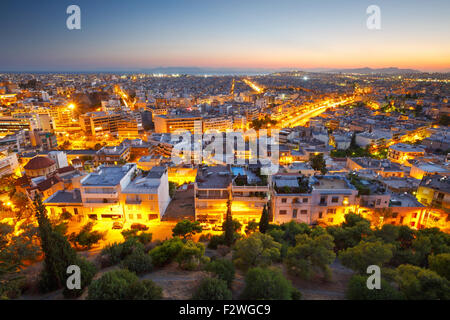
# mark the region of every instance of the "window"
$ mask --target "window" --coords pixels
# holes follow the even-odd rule
[[[299,203],[299,199],[298,198],[294,198],[293,201],[293,203]]]
[[[332,223],[333,222],[333,218],[329,218],[328,221],[328,222]]]
[[[53,208],[51,208],[50,212],[51,210],[51,214],[52,216],[55,215],[55,209]]]
[[[410,224],[412,228],[413,227],[415,226],[415,222],[411,222]]]
[[[380,205],[381,203],[381,199],[377,199],[376,201],[376,205]]]
[[[294,209],[293,212],[293,218],[297,218],[297,209]]]
[[[280,210],[279,213],[281,215],[286,215],[287,213],[287,211],[285,210]]]
[[[309,212],[306,210],[302,210],[301,209],[300,214],[305,215]]]
[[[319,212],[319,218],[322,218],[323,214],[322,212]]]
[[[303,198],[303,203],[308,203],[308,198]]]
[[[286,203],[287,201],[287,199],[286,198],[282,198],[281,201],[282,203]]]
[[[134,219],[133,214],[129,214],[129,219]]]
[[[77,215],[78,215],[78,208],[74,208],[74,214]]]
[[[142,215],[141,214],[137,214],[137,219],[142,219]]]
[[[417,213],[413,213],[412,216],[412,218],[417,218]]]
[[[335,214],[336,213],[336,209],[327,209],[327,214]]]
[[[335,196],[337,197],[332,197],[332,203],[338,203],[339,199],[339,197]]]

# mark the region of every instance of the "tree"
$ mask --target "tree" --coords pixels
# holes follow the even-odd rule
[[[429,268],[433,271],[434,271],[442,277],[443,277],[450,281],[450,253],[441,253],[443,254],[431,255],[428,258],[429,264]]]
[[[325,174],[327,171],[326,166],[326,162],[322,153],[320,153],[316,155],[310,154],[310,157],[309,162],[312,168],[317,171],[321,171],[322,174]]]
[[[262,233],[266,233],[267,230],[269,225],[269,213],[266,205],[264,205],[264,206],[260,220],[259,225],[259,231]]]
[[[98,243],[99,241],[104,239],[105,234],[101,232],[97,231],[92,231],[93,226],[93,222],[89,222],[82,227],[79,233],[71,233],[68,239],[74,246],[84,250],[88,250],[92,248],[92,246]]]
[[[340,225],[342,226],[331,226],[327,227],[328,233],[332,235],[335,242],[336,250],[342,250],[356,245],[364,238],[370,237],[373,233],[370,227],[370,221],[361,217],[358,215],[351,213],[345,216],[345,222]]]
[[[294,293],[297,299],[298,297],[298,291],[294,290],[290,281],[285,278],[279,270],[273,269],[256,267],[249,270],[245,277],[245,287],[242,295],[242,299],[253,300],[292,300]]]
[[[40,289],[43,291],[49,291],[63,287],[66,283],[67,275],[67,267],[71,265],[77,265],[77,258],[75,250],[70,245],[67,239],[61,234],[54,230],[47,216],[46,209],[42,202],[41,198],[37,196],[35,201],[36,215],[39,227],[39,234],[41,241],[41,245],[44,256],[44,267],[40,275]]]
[[[224,223],[224,230],[225,244],[229,246],[233,245],[234,239],[234,227],[231,214],[231,202],[229,199],[227,202],[227,208],[226,219]]]
[[[235,269],[234,265],[231,261],[224,259],[218,259],[211,262],[206,266],[205,270],[213,273],[220,279],[226,281],[228,287],[231,287],[233,281],[235,276]]]
[[[152,258],[153,264],[156,266],[163,266],[169,263],[174,260],[183,247],[183,243],[181,239],[177,238],[173,238],[163,242],[163,243],[150,251],[149,254]]]
[[[186,239],[190,238],[197,233],[203,232],[199,222],[197,221],[192,222],[189,220],[185,219],[177,223],[175,227],[172,229],[172,233],[173,237],[180,236],[184,238],[182,239]]]
[[[295,247],[288,248],[286,263],[289,271],[295,275],[308,279],[309,279],[320,270],[325,279],[331,279],[331,272],[329,266],[334,260],[336,255],[333,250],[334,246],[333,237],[328,234],[324,234],[314,237],[304,234],[299,234],[296,238],[297,243]]]
[[[255,221],[250,221],[247,225],[245,231],[246,235],[249,235],[257,231],[259,227],[259,224]]]
[[[183,246],[177,256],[176,259],[179,264],[180,268],[187,270],[193,270],[197,268],[200,264],[205,251],[205,246],[201,243],[196,243],[192,240],[188,240]]]
[[[370,242],[363,241],[354,247],[348,248],[339,254],[339,258],[343,265],[350,268],[355,271],[362,273],[366,273],[368,266],[373,265],[381,266],[389,261],[393,256],[393,246],[390,244],[385,244],[380,241]]]
[[[170,198],[174,198],[173,197],[175,194],[177,186],[175,182],[169,181],[169,194]]]
[[[280,258],[280,254],[281,244],[275,242],[271,236],[256,232],[247,238],[242,240],[237,241],[233,255],[233,259],[236,265],[245,270],[251,267],[262,266],[267,266]]]
[[[201,281],[199,286],[195,292],[192,298],[196,300],[231,300],[232,296],[231,291],[227,288],[227,283],[223,280],[215,278],[206,278]]]
[[[353,275],[348,284],[346,295],[347,299],[352,300],[404,300],[404,295],[393,287],[389,282],[382,278],[381,281],[381,289],[376,289],[370,290],[367,286],[367,280],[368,276],[360,275]]]
[[[88,300],[154,300],[162,298],[162,289],[156,285],[150,280],[139,281],[139,278],[133,273],[127,270],[121,269],[107,272],[100,278],[93,281],[89,287],[88,294]]]
[[[119,263],[134,252],[135,250],[144,249],[143,244],[139,242],[134,239],[129,239],[124,242],[120,243],[115,243],[105,246],[100,253],[100,258],[102,262],[102,266],[105,267],[111,266]]]
[[[151,256],[145,253],[142,247],[138,247],[133,250],[133,252],[125,258],[122,262],[122,266],[127,269],[139,275],[144,273],[151,272],[153,268],[152,260]]]
[[[401,291],[402,291],[409,300],[435,300],[437,299],[446,300],[450,299],[450,282],[446,279],[440,276],[434,271],[411,265],[402,265],[397,268],[397,282]]]

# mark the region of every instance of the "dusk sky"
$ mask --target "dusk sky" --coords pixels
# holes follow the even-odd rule
[[[312,1],[294,0],[191,0],[137,1],[109,0],[31,1],[3,1],[0,13],[0,71],[65,71],[136,70],[142,68],[178,66],[222,68],[278,68],[313,69],[319,68],[390,67],[410,68],[427,71],[450,71],[450,0],[411,1],[397,0]],[[81,30],[67,30],[66,25],[66,7],[75,3],[81,7]],[[381,30],[367,30],[366,25],[366,9],[371,3],[381,7]]]

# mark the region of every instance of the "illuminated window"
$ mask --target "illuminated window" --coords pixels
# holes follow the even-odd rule
[[[281,201],[282,203],[286,203],[287,201],[287,199],[286,198],[282,198]]]

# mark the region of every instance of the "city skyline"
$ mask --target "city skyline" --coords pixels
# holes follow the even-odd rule
[[[393,3],[386,1],[348,1],[341,3],[326,1],[310,4],[300,1],[247,1],[243,3],[235,1],[220,2],[216,1],[176,2],[135,1],[125,4],[115,0],[107,3],[82,1],[74,3],[67,1],[36,3],[25,1],[17,3],[7,2],[0,16],[3,42],[7,44],[0,54],[0,71],[140,71],[144,69],[184,67],[188,68],[258,70],[279,71],[290,69],[312,71],[368,67],[375,68],[394,67],[434,72],[450,72],[450,43],[444,41],[450,24],[446,16],[450,9],[449,2],[436,0],[425,3],[400,1]],[[66,25],[66,7],[75,3],[81,7],[81,30],[67,30]],[[370,30],[366,28],[367,6],[377,4],[381,10],[381,30]]]

